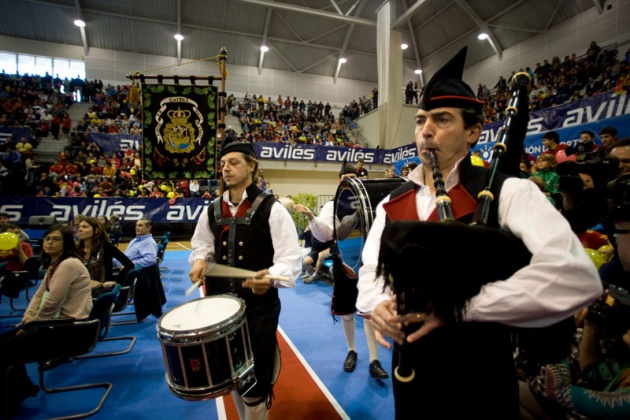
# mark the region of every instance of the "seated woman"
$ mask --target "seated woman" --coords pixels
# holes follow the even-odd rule
[[[58,318],[83,319],[88,317],[92,308],[91,289],[89,273],[78,257],[71,229],[64,224],[59,224],[51,227],[46,231],[43,240],[43,250],[40,257],[42,264],[47,270],[45,277],[29,305],[18,328],[3,332],[0,337],[0,413],[6,409],[10,414],[15,414],[24,399],[37,395],[39,389],[28,377],[24,364],[37,361],[42,348],[57,342],[50,331],[44,329],[28,330],[28,324],[34,321],[46,320]],[[9,388],[5,389],[6,384],[12,384]],[[10,404],[9,408],[3,405]]]
[[[117,277],[123,280],[128,271],[134,268],[133,262],[121,251],[117,247],[110,243],[108,234],[98,219],[91,217],[87,217],[79,223],[78,230],[78,239],[77,247],[80,257],[87,268],[92,280],[92,294],[94,298],[100,294],[113,288],[116,284],[113,273],[114,271],[114,259],[124,266],[123,267]]]

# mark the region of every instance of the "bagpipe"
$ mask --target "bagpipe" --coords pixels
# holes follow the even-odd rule
[[[387,224],[382,234],[377,274],[384,276],[386,283],[393,291],[397,300],[397,310],[399,315],[416,312],[431,313],[448,323],[461,322],[468,302],[479,293],[484,284],[509,278],[517,271],[530,263],[531,254],[523,242],[514,235],[488,223],[490,212],[497,212],[498,204],[494,203],[493,186],[500,174],[517,174],[528,120],[528,105],[527,88],[531,78],[525,73],[517,73],[511,80],[512,94],[505,112],[506,117],[499,133],[499,139],[494,146],[491,166],[486,172],[485,187],[478,193],[476,210],[470,224],[454,220],[451,208],[451,200],[447,195],[435,151],[431,151],[431,159],[436,196],[436,204],[439,221],[392,221]],[[543,328],[521,329],[518,340],[519,349],[542,359],[546,340],[556,332]],[[399,354],[399,364],[394,373],[397,379],[402,382],[412,381],[414,374],[413,369],[406,364],[405,344]],[[410,324],[403,327],[403,331],[408,335],[420,325]],[[561,329],[566,330],[568,323],[563,321]]]

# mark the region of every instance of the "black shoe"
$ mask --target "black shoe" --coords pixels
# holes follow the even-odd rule
[[[344,363],[344,371],[348,372],[352,372],[354,371],[356,366],[357,354],[356,352],[351,350],[352,351],[349,351]]]
[[[374,361],[370,363],[369,370],[370,375],[374,378],[380,380],[389,378],[389,376],[385,370],[382,367],[379,361],[378,360],[374,360]]]

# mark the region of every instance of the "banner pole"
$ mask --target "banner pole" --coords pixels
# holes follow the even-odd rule
[[[226,126],[225,123],[226,105],[227,101],[226,86],[226,81],[227,75],[226,71],[227,49],[222,47],[218,56],[219,69],[221,74],[221,94],[219,94],[219,120],[217,132],[217,140],[215,146],[215,159],[216,177],[221,179],[221,191],[223,191],[223,181],[220,175],[220,168],[219,153],[220,145],[224,139]]]

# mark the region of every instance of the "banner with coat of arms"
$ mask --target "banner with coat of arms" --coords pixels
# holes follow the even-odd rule
[[[215,154],[217,119],[217,88],[213,86],[146,85],[142,85],[143,110],[143,143],[142,147],[143,165],[143,174],[146,179],[215,179]]]

